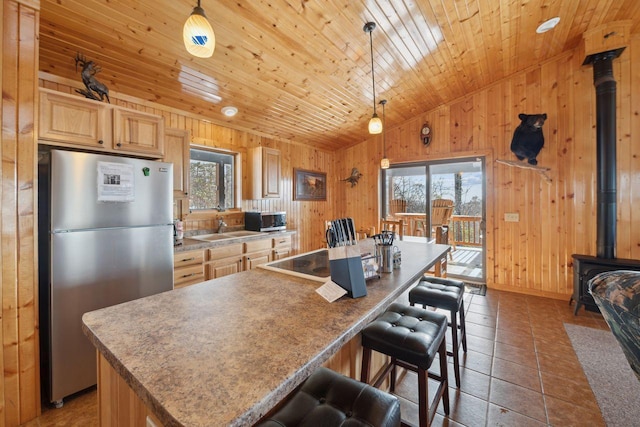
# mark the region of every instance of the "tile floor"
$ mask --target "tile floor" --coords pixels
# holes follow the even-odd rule
[[[442,403],[439,406],[432,426],[605,426],[599,407],[562,324],[571,323],[595,328],[609,329],[601,315],[581,309],[576,317],[567,301],[489,290],[486,297],[465,294],[468,353],[461,352],[461,388],[455,388],[452,358],[449,357],[450,398],[451,408],[448,418],[444,417]],[[401,398],[403,419],[417,425],[417,377],[409,371],[396,389]],[[436,383],[429,380],[430,390],[434,390]],[[438,365],[435,361],[432,365],[437,372]]]
[[[468,353],[461,353],[461,388],[450,387],[451,411],[447,419],[440,405],[433,426],[445,426],[599,426],[605,425],[593,394],[563,326],[564,322],[597,328],[608,329],[601,315],[581,309],[576,317],[572,307],[565,301],[498,291],[489,289],[486,296],[465,294]],[[46,426],[95,426],[97,409],[96,394],[95,389],[66,399],[63,409],[43,409],[42,416],[24,425],[29,427]],[[410,372],[398,384],[397,393],[407,398],[401,399],[403,418],[417,424],[417,380],[414,373]],[[449,376],[453,382],[453,365],[449,357]]]

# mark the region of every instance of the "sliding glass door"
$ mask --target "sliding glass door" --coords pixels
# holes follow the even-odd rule
[[[484,158],[466,158],[459,159],[396,165],[382,172],[382,216],[404,220],[406,240],[410,240],[449,243],[452,247],[452,256],[449,261],[448,276],[481,283],[485,283],[485,244],[484,240],[485,190]]]

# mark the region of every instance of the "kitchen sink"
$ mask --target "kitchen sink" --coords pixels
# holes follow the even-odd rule
[[[192,239],[204,241],[217,241],[235,238],[252,236],[256,235],[265,234],[260,232],[255,231],[241,230],[242,231],[237,231],[222,233],[207,234],[201,235],[191,236]]]

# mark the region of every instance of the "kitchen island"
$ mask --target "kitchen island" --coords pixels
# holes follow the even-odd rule
[[[247,271],[88,313],[83,316],[83,329],[99,352],[98,394],[101,425],[136,424],[144,425],[145,415],[166,426],[245,426],[255,423],[290,393],[316,369],[324,364],[416,281],[429,268],[446,256],[450,246],[421,243],[396,242],[402,253],[402,267],[367,283],[367,296],[356,299],[344,297],[330,304],[315,292],[318,282],[261,269]],[[373,250],[371,241],[360,242],[362,252]],[[124,409],[133,399],[139,401],[137,408]]]

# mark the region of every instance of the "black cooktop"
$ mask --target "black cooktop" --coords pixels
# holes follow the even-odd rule
[[[323,278],[331,276],[329,265],[328,250],[326,249],[317,251],[280,261],[274,262],[267,264],[271,267]]]

